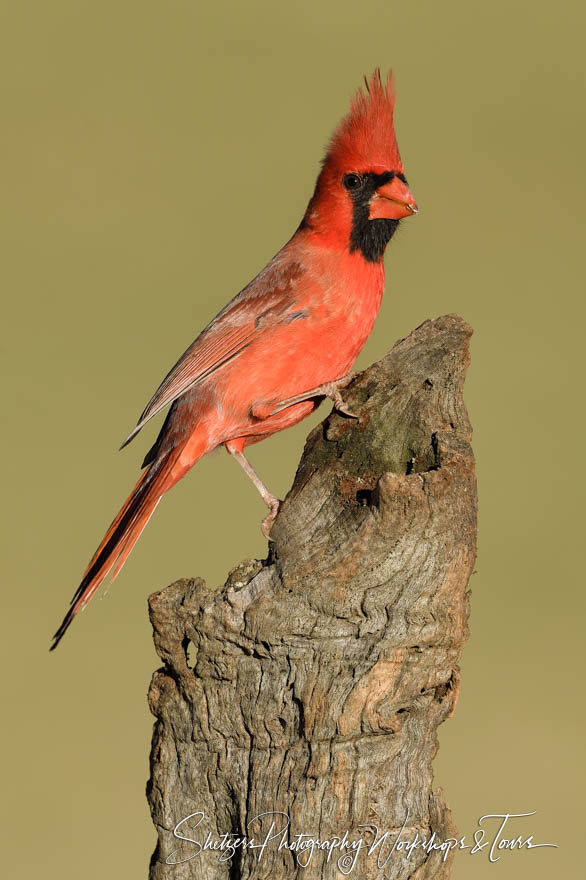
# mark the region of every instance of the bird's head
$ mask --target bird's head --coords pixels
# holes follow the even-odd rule
[[[377,69],[365,83],[366,91],[359,90],[353,99],[349,113],[338,126],[330,142],[316,186],[315,192],[304,217],[304,225],[336,246],[345,245],[352,251],[359,250],[367,261],[378,262],[401,219],[417,213],[417,205],[408,187],[396,140],[393,120],[395,99],[394,82],[391,72],[384,83]]]

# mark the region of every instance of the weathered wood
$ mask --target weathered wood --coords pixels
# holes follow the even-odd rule
[[[451,855],[444,863],[442,851],[390,851],[395,840],[428,839],[435,830],[437,844],[457,833],[441,792],[432,790],[432,760],[437,750],[437,727],[454,710],[459,684],[458,663],[467,634],[468,584],[476,553],[476,493],[470,426],[462,395],[471,330],[458,316],[448,316],[424,323],[379,362],[357,377],[343,395],[358,421],[332,412],[310,435],[292,488],[273,527],[269,560],[242,562],[219,591],[209,590],[201,579],[179,581],[149,598],[155,645],[165,666],[154,674],[148,696],[155,723],[148,796],[159,839],[151,864],[151,880],[230,880],[355,877],[424,880],[449,877]],[[260,849],[237,850],[233,857],[220,862],[218,851],[197,852],[196,844],[172,836],[176,823],[199,810],[205,814],[195,831],[196,816],[177,830],[201,844],[209,830],[215,840],[230,832],[259,842],[286,822],[284,816],[257,816],[278,811],[289,818],[289,830]],[[375,852],[347,853],[314,851],[307,867],[299,867],[296,854],[278,843],[293,844],[300,833],[322,841],[348,834],[348,840],[374,841],[365,823],[390,834]],[[193,858],[175,866],[165,864],[171,853],[173,860]]]

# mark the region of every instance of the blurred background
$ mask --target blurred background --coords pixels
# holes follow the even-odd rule
[[[576,877],[583,794],[582,600],[583,492],[578,472],[584,433],[581,354],[584,348],[585,71],[583,41],[586,12],[579,2],[400,3],[395,0],[200,3],[183,0],[55,0],[5,4],[0,14],[1,186],[4,407],[2,600],[4,625],[3,856],[9,878],[144,878],[155,838],[144,795],[152,722],[145,699],[151,673],[158,665],[147,615],[147,595],[182,576],[202,576],[215,587],[242,557],[267,555],[259,524],[266,511],[253,487],[223,451],[207,457],[165,498],[112,590],[77,619],[57,653],[49,655],[48,645],[93,550],[133,484],[161,419],[120,454],[117,449],[166,371],[209,319],[259,271],[295,230],[312,190],[323,148],[365,72],[394,67],[398,91],[396,123],[405,169],[421,214],[403,224],[387,252],[387,291],[380,318],[358,364],[365,367],[428,317],[457,311],[475,328],[466,397],[475,433],[480,499],[480,544],[472,597],[471,637],[464,653],[461,697],[455,717],[442,727],[435,769],[461,833],[471,837],[482,814],[538,811],[513,829],[560,848],[507,853],[494,865],[483,855],[457,857],[455,879]],[[317,417],[252,449],[250,458],[274,492],[288,491],[308,430],[329,411],[324,406]]]

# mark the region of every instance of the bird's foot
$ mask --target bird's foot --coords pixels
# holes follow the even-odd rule
[[[269,535],[270,530],[275,520],[282,502],[268,490],[250,463],[246,458],[240,448],[240,443],[237,439],[236,441],[227,441],[225,444],[228,453],[232,455],[244,470],[259,492],[264,502],[269,509],[269,513],[264,519],[261,524],[261,530],[264,536],[270,540]]]
[[[320,385],[313,389],[291,398],[282,401],[272,410],[271,415],[274,415],[295,404],[315,397],[324,396],[331,399],[336,410],[351,418],[360,418],[348,409],[340,393],[340,389],[347,387],[354,378],[358,375],[358,371],[352,371],[338,380]]]
[[[269,506],[270,508],[269,512],[263,520],[261,524],[261,530],[265,538],[271,541],[270,534],[271,528],[278,514],[282,502],[274,496]]]
[[[325,395],[331,399],[336,410],[337,411],[351,418],[359,418],[356,414],[351,411],[344,402],[339,389],[347,386],[353,377],[343,377],[345,378],[339,381],[344,384],[339,384],[339,382],[329,383],[323,386]]]

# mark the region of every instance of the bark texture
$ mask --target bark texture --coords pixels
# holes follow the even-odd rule
[[[468,581],[473,568],[476,542],[476,492],[470,426],[462,395],[471,330],[458,316],[448,316],[424,323],[380,361],[358,376],[342,395],[359,420],[332,413],[309,435],[296,478],[271,532],[270,556],[267,561],[247,560],[231,572],[222,590],[209,590],[201,579],[181,580],[149,598],[156,649],[165,665],[153,675],[149,699],[155,722],[148,797],[159,840],[151,862],[151,880],[242,880],[357,877],[361,880],[448,878],[451,859],[440,850],[394,848],[396,841],[428,840],[435,831],[435,845],[457,834],[441,791],[433,791],[432,761],[437,749],[437,726],[454,711],[459,685],[459,659],[468,631]],[[198,851],[209,831],[211,841],[230,833],[255,842],[255,848]],[[323,842],[345,837],[347,848],[292,851],[300,834]],[[349,844],[360,839],[377,848],[352,853]]]

